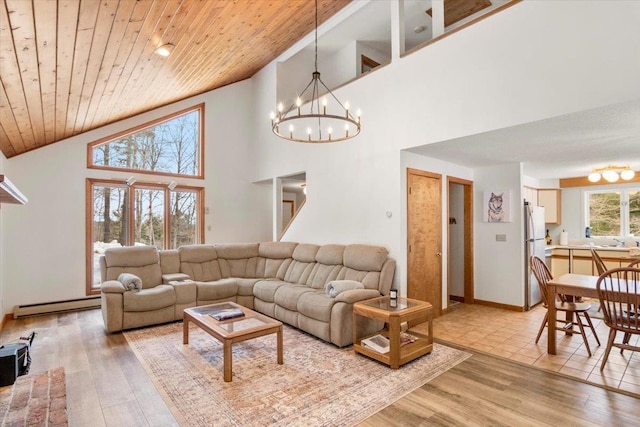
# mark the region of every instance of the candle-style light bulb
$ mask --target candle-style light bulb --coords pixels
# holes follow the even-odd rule
[[[361,114],[361,110],[359,108],[356,113],[357,117],[357,122],[360,123]]]
[[[300,113],[301,104],[302,106],[302,101],[300,97],[298,97],[296,101],[296,103],[298,115],[300,115],[301,111]]]
[[[290,137],[293,138],[293,135],[294,127],[291,123],[289,126]]]
[[[349,125],[347,124],[345,124],[345,137],[348,137],[349,135]]]
[[[349,118],[349,111],[350,105],[348,101],[346,102],[345,103],[345,114],[346,118]]]
[[[312,129],[309,126],[307,129],[308,138],[310,142],[311,140]]]
[[[275,114],[272,110],[270,113],[270,118],[272,126],[273,126],[275,118],[276,118]]]
[[[326,114],[327,102],[327,98],[325,97],[324,96],[322,100],[323,110],[323,114]]]
[[[332,129],[330,126],[328,129],[328,139],[331,140]]]
[[[280,114],[281,115],[283,111],[284,107],[282,103],[283,102],[280,102],[277,107],[278,111]]]

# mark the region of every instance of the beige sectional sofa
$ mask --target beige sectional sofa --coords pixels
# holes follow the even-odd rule
[[[158,251],[154,246],[139,246],[108,249],[100,260],[102,279],[102,310],[106,331],[111,332],[183,319],[181,314],[185,308],[225,301],[233,301],[296,327],[341,347],[352,343],[353,335],[352,303],[390,293],[396,262],[388,256],[388,252],[384,247],[368,245],[319,245],[288,242],[263,242],[242,244],[188,245],[175,250]],[[142,278],[142,291],[128,290],[117,279],[121,273],[130,273]],[[331,298],[326,291],[326,284],[347,283],[352,286],[353,281],[361,283],[363,288],[346,290]],[[361,329],[365,332],[373,332],[382,328],[381,322],[362,319]]]

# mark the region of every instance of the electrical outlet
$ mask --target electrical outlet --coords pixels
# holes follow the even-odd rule
[[[507,235],[505,234],[496,234],[496,238],[495,236],[496,241],[501,242],[506,242],[507,240]]]

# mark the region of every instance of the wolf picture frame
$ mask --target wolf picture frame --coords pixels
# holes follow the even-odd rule
[[[483,221],[486,222],[500,223],[511,222],[511,190],[495,190],[493,191],[483,191]]]

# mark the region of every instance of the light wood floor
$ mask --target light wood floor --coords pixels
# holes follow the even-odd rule
[[[500,358],[478,353],[365,421],[362,426],[476,425],[601,425],[618,426],[637,425],[640,418],[640,400],[634,397],[569,379],[552,373],[548,373]],[[125,340],[122,334],[105,334],[99,309],[63,314],[32,317],[9,321],[0,332],[0,343],[9,342],[34,330],[38,333],[33,343],[31,373],[38,373],[54,367],[63,366],[66,372],[69,425],[77,426],[172,426],[177,424],[174,418]],[[0,393],[6,392],[7,388],[0,388]]]

